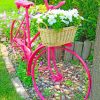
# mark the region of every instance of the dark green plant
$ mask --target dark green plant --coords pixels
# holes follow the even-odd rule
[[[67,4],[66,7],[68,4],[69,7],[67,8],[71,8],[74,7],[78,9],[79,9],[80,13],[80,14],[87,20],[83,21],[82,26],[80,26],[77,32],[75,40],[81,41],[85,41],[86,39],[90,40],[94,40],[95,38],[96,31],[95,33],[97,20],[98,12],[98,4],[96,0],[79,0],[81,1],[77,0],[66,0]],[[64,7],[61,7],[65,9],[65,5]]]
[[[70,80],[66,80],[65,83],[67,86],[72,86],[73,84],[74,83]]]
[[[36,24],[36,20],[31,20],[30,29],[31,33],[31,37],[33,37],[38,31],[38,25]]]
[[[93,54],[90,54],[88,58],[88,61],[92,63],[93,61]]]
[[[74,100],[84,100],[84,98],[83,94],[75,93],[75,97]]]
[[[18,67],[16,69],[16,73],[17,75],[24,84],[26,86],[30,86],[28,87],[32,86],[32,78],[28,76],[27,77],[26,68],[27,66],[25,62],[20,59],[18,59],[17,64],[18,62]]]
[[[36,4],[44,4],[44,0],[28,0],[34,2]]]
[[[82,26],[80,26],[77,32],[76,36],[76,40],[83,41],[87,40],[86,39],[90,40],[94,40],[95,38],[96,31],[96,27],[98,12],[98,2],[97,4],[96,0],[83,0],[85,1],[81,0],[76,2],[79,2],[78,8],[80,11],[80,12],[86,20],[86,22],[85,20],[82,24]],[[89,6],[90,5],[92,6]]]
[[[48,97],[52,95],[54,93],[52,92],[51,92],[50,88],[45,88],[43,92],[43,95],[46,97]]]
[[[71,60],[70,63],[75,65],[79,65],[79,61],[77,60]]]
[[[33,100],[37,100],[37,98],[35,97],[33,97]]]
[[[65,10],[71,9],[73,8],[77,8],[82,16],[86,19],[82,24],[77,31],[77,32],[75,40],[81,41],[85,41],[86,39],[90,40],[94,40],[95,38],[95,34],[96,34],[95,30],[96,30],[97,19],[98,13],[98,9],[100,4],[99,0],[64,0],[66,1],[65,6],[64,4],[61,8]],[[50,2],[50,4],[56,4],[54,5],[58,4],[58,2],[62,1],[60,0],[49,0]],[[40,0],[41,2],[44,0]]]

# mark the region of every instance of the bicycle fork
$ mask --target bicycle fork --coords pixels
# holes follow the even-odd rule
[[[57,64],[56,64],[57,62],[56,62],[56,57],[55,56],[57,56],[55,55],[55,47],[48,47],[48,54],[47,54],[47,58],[48,58],[48,69],[49,69],[51,76],[51,77],[54,82],[58,82],[63,80],[63,75],[59,71],[57,67]],[[51,59],[52,59],[52,62],[54,66],[54,70],[52,70],[52,68],[51,68]],[[53,71],[55,71],[53,72]],[[54,72],[56,72],[54,73]]]

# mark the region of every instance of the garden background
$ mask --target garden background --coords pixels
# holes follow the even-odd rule
[[[73,8],[73,7],[78,9],[80,13],[85,19],[82,23],[82,24],[77,31],[76,38],[75,36],[75,41],[78,41],[83,42],[88,40],[89,41],[95,41],[96,31],[97,20],[99,7],[99,1],[97,0],[79,0],[81,1],[77,0],[66,0],[66,2],[65,6],[61,7],[61,8],[65,10]],[[10,31],[10,28],[12,20],[17,18],[18,19],[22,18],[21,17],[21,14],[19,17],[18,11],[15,5],[14,0],[7,0],[3,1],[5,0],[0,0],[0,38],[1,42],[2,42],[6,45],[10,44],[9,43],[10,33],[9,35]],[[26,83],[25,84],[29,86],[32,85],[30,81],[31,81],[31,78],[27,77],[26,75],[25,68],[26,64],[25,63],[20,61],[20,57],[18,61],[19,65],[19,71],[17,73],[22,81]],[[41,12],[43,12],[45,8],[42,4],[43,4],[43,0],[30,0],[32,1],[36,4],[35,7],[35,9],[37,4],[38,6],[38,10]],[[89,55],[87,59],[91,62],[93,61],[93,49],[91,54],[89,51]],[[61,0],[49,0],[50,5],[51,4],[55,4],[55,5]],[[31,31],[32,35],[33,36],[37,30],[35,30],[34,32],[33,27],[31,27]],[[31,7],[30,12],[33,12],[34,10],[34,8],[32,8]],[[22,66],[24,66],[24,69],[22,69]],[[23,12],[23,9],[22,10]],[[22,74],[23,73],[25,74]]]
[[[93,51],[93,47],[96,33],[96,28],[98,12],[99,4],[97,0],[83,0],[85,1],[81,0],[80,1],[76,0],[66,0],[66,4],[60,8],[65,10],[69,9],[74,8],[77,8],[78,9],[81,15],[82,16],[83,16],[85,20],[83,21],[81,26],[78,28],[77,33],[75,39],[75,41],[79,41],[79,43],[76,43],[73,48],[75,48],[74,50],[81,56],[85,59],[93,59],[93,55],[90,53]],[[15,5],[14,0],[10,0],[9,3],[7,0],[3,1],[3,5],[1,0],[0,9],[1,14],[3,14],[3,20],[0,20],[0,29],[2,30],[2,34],[5,38],[5,35],[9,41],[10,24],[11,25],[12,20],[17,18],[21,19],[22,16],[18,14],[18,10],[17,10]],[[44,5],[43,7],[43,0],[33,0],[33,1],[35,5],[35,7],[30,9],[31,14],[33,14],[33,12],[42,12],[47,11],[44,9],[46,9]],[[32,36],[36,33],[37,29],[35,28],[38,26],[33,25],[31,21],[31,32]],[[55,5],[61,0],[49,0],[50,5],[51,4],[55,4]],[[79,46],[77,47],[81,47],[77,50],[76,51],[77,46],[78,44]],[[84,51],[87,47],[87,45],[89,45],[88,49]],[[36,5],[39,5],[37,8]],[[23,8],[22,11],[24,11]],[[32,29],[34,28],[35,30]],[[76,44],[76,48],[75,46]]]

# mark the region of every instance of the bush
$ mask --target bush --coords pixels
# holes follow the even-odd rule
[[[76,6],[79,8],[80,12],[82,15],[82,16],[87,20],[83,22],[82,25],[77,32],[76,36],[76,40],[83,41],[87,40],[86,39],[90,40],[90,41],[95,39],[96,31],[96,27],[98,12],[98,3],[94,0],[88,0],[80,1],[76,0],[80,3]]]
[[[80,26],[77,32],[75,40],[81,41],[85,41],[86,39],[90,40],[94,40],[95,38],[96,31],[96,27],[98,12],[98,0],[66,0],[65,6],[64,4],[61,8],[65,10],[72,9],[73,7],[78,9],[81,15],[86,19],[82,24],[82,26]],[[60,0],[49,0],[50,5],[51,4],[55,4],[54,5],[58,4],[58,2],[62,1]],[[42,5],[44,0],[35,0],[33,1],[37,4],[41,4],[42,2]]]
[[[97,0],[79,0],[81,1],[77,0],[66,0],[66,4],[61,7],[62,9],[66,10],[74,8],[77,8],[79,11],[81,15],[82,16],[87,20],[83,21],[82,26],[80,26],[77,32],[75,40],[82,41],[84,41],[88,39],[89,40],[94,40],[95,38],[96,31],[95,33],[97,20],[98,12],[98,4]],[[13,8],[15,12],[16,10],[16,6],[15,8],[14,0],[11,0],[9,4],[8,4],[7,0],[4,3],[3,0],[1,0],[0,5],[0,10],[2,13],[5,9],[8,12],[13,10]],[[0,21],[0,26],[1,28],[4,27],[4,31],[6,31],[3,33],[6,33],[6,36],[9,37],[8,32],[9,34],[9,29],[5,30],[7,26],[5,26],[10,24],[7,23],[10,21],[5,21],[5,23],[2,24],[2,21]],[[44,4],[44,0],[30,0],[32,1],[36,4]],[[62,1],[60,0],[49,0],[50,5],[51,4],[56,4],[54,5],[58,4],[58,2]],[[8,14],[7,18],[9,19],[9,16],[11,20],[13,16],[13,14]],[[41,6],[38,7],[41,8]],[[43,6],[42,9],[44,9]],[[6,23],[6,25],[4,24]]]
[[[68,9],[72,9],[73,7],[79,9],[80,14],[87,20],[83,22],[82,25],[83,26],[80,26],[78,31],[77,32],[75,40],[81,41],[85,41],[86,39],[90,40],[94,40],[95,38],[96,31],[95,33],[96,29],[96,25],[97,21],[98,11],[99,6],[97,0],[66,0],[66,4],[60,8],[67,10]],[[56,4],[60,1],[62,0],[52,0],[51,4],[52,3]]]

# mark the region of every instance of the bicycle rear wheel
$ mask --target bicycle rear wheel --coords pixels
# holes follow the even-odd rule
[[[89,70],[87,66],[80,56],[79,57],[76,53],[69,49],[64,47],[60,47],[54,48],[49,49],[43,46],[34,53],[31,57],[28,64],[28,67],[31,67],[31,72],[33,83],[34,88],[36,92],[39,95],[36,95],[37,100],[40,100],[41,97],[41,100],[87,100],[88,97],[90,92],[91,86],[91,79]],[[66,53],[70,53],[74,58],[75,55],[75,62],[74,60],[68,61],[70,60],[65,59],[65,55]],[[57,55],[58,52],[60,52],[60,56],[59,54]],[[49,57],[47,56],[48,54],[49,56]],[[52,56],[56,55],[55,56],[55,57]]]
[[[24,29],[23,23],[22,25],[21,22],[18,20],[14,20],[12,23],[10,31],[10,41],[13,48],[15,52],[21,55],[22,57],[24,54],[22,51],[22,49],[20,45],[22,44],[17,41],[19,41],[25,44],[26,39],[24,31],[25,32],[23,29]]]
[[[23,24],[20,24],[22,23],[18,20],[13,20],[10,31],[10,42],[12,43],[13,42],[15,38],[17,38],[21,39],[21,40],[25,38],[24,33],[24,28]]]

